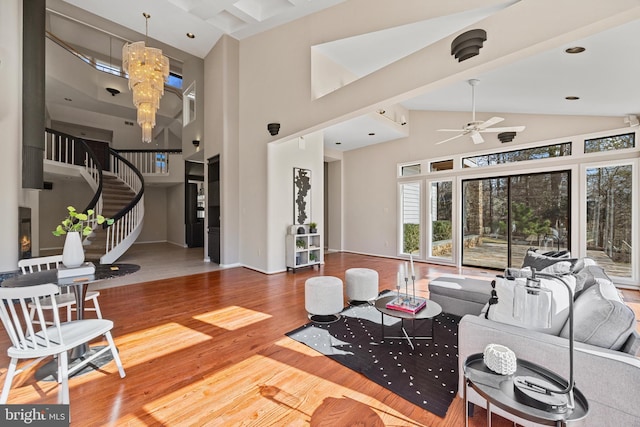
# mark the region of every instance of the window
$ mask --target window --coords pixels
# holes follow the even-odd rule
[[[196,116],[196,84],[194,80],[185,91],[183,95],[183,127],[185,127],[195,120]]]
[[[96,63],[95,68],[100,71],[101,71],[118,76],[121,76],[123,72],[122,71],[119,67],[113,66],[111,65],[98,60],[96,60]]]
[[[405,183],[401,184],[401,195],[402,241],[402,248],[401,253],[406,254],[419,254],[421,234],[420,215],[420,194],[421,187],[420,182],[413,182],[411,183]]]
[[[180,90],[182,87],[182,81],[183,83],[182,76],[181,76],[172,72],[170,72],[166,85],[174,87]]]
[[[453,260],[452,223],[452,181],[440,181],[438,182],[431,182],[429,186],[430,191],[429,216],[431,223],[431,241],[429,245],[430,251],[429,256],[443,258]]]
[[[406,165],[401,167],[401,176],[409,176],[418,175],[421,173],[421,169],[420,164],[414,164],[412,165]]]
[[[463,168],[476,167],[482,167],[500,164],[504,164],[530,160],[537,160],[556,157],[562,157],[571,155],[571,143],[567,142],[540,147],[496,153],[471,157],[462,158],[462,164]]]
[[[166,173],[168,168],[167,162],[168,162],[167,154],[164,152],[160,153],[156,153],[155,156],[156,160],[155,161],[155,172],[158,173]]]
[[[585,140],[584,145],[584,153],[590,153],[617,150],[635,147],[635,133],[630,133],[621,135]]]
[[[433,172],[448,170],[452,170],[453,168],[453,160],[451,159],[447,159],[449,160],[444,160],[432,162],[430,164],[430,171]]]
[[[586,228],[586,244],[587,256],[595,260],[610,276],[623,277],[632,277],[632,239],[633,235],[632,220],[634,214],[632,208],[633,170],[631,165],[616,165],[612,166],[591,168],[586,169],[586,209],[587,213]]]

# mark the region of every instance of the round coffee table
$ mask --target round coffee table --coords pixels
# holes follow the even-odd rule
[[[433,328],[434,322],[433,318],[442,312],[442,308],[438,303],[428,300],[425,307],[415,313],[404,312],[404,311],[392,309],[386,307],[387,303],[395,299],[398,295],[394,292],[392,295],[379,298],[375,301],[375,308],[381,313],[382,339],[406,339],[413,350],[414,346],[412,340],[429,339],[433,339]],[[404,336],[386,336],[385,333],[384,315],[401,319],[401,330]],[[426,320],[431,319],[431,336],[415,336],[415,320]],[[412,324],[412,336],[408,334],[404,326],[404,320],[411,320]]]

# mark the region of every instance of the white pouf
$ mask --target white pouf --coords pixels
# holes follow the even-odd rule
[[[364,302],[376,299],[379,293],[378,287],[379,285],[379,276],[377,271],[367,268],[352,268],[345,271],[346,287],[346,291],[347,299],[351,302]]]
[[[334,321],[339,319],[339,314],[343,309],[344,300],[343,299],[343,283],[341,279],[331,276],[316,276],[306,280],[305,285],[305,310],[309,313],[309,317],[312,321],[323,322],[327,322]]]

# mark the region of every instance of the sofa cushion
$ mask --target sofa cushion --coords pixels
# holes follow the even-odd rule
[[[636,325],[635,315],[632,310],[621,301],[618,292],[613,283],[603,280],[596,280],[596,283],[584,290],[575,301],[574,308],[574,340],[581,342],[618,351],[623,347],[634,330]],[[568,321],[559,335],[568,339],[569,333],[569,326]]]
[[[538,253],[534,249],[529,249],[526,253],[523,262],[522,267],[530,267],[536,270],[542,270],[556,263],[561,262],[570,262],[570,272],[578,260],[575,258],[570,258],[570,254],[571,253],[567,252],[560,256],[550,256]]]
[[[626,353],[635,356],[640,356],[640,334],[635,329],[630,335],[621,350]]]
[[[516,283],[523,285],[527,283],[525,278],[519,278],[511,280],[498,277],[496,280],[496,290],[498,302],[488,308],[487,318],[499,322],[524,327],[529,327],[513,316],[513,308],[514,292]],[[537,329],[538,331],[554,335],[558,335],[566,322],[569,312],[569,295],[565,286],[554,279],[540,278],[541,286],[552,291],[551,312],[552,310],[551,323],[551,328]],[[564,276],[563,278],[568,283],[572,290],[575,288],[575,278],[572,276]]]

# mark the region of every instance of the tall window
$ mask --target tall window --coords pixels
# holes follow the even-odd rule
[[[420,213],[421,186],[419,182],[401,183],[401,191],[402,243],[402,253],[407,254],[419,254],[421,236]]]
[[[612,276],[623,277],[631,277],[632,243],[632,211],[633,171],[631,165],[606,166],[586,169],[586,199],[587,219],[586,242],[587,256],[592,258]]]
[[[431,182],[429,187],[430,191],[430,200],[429,204],[431,227],[431,241],[428,246],[430,249],[429,256],[443,258],[453,260],[452,221],[452,181],[439,181],[437,182]]]

